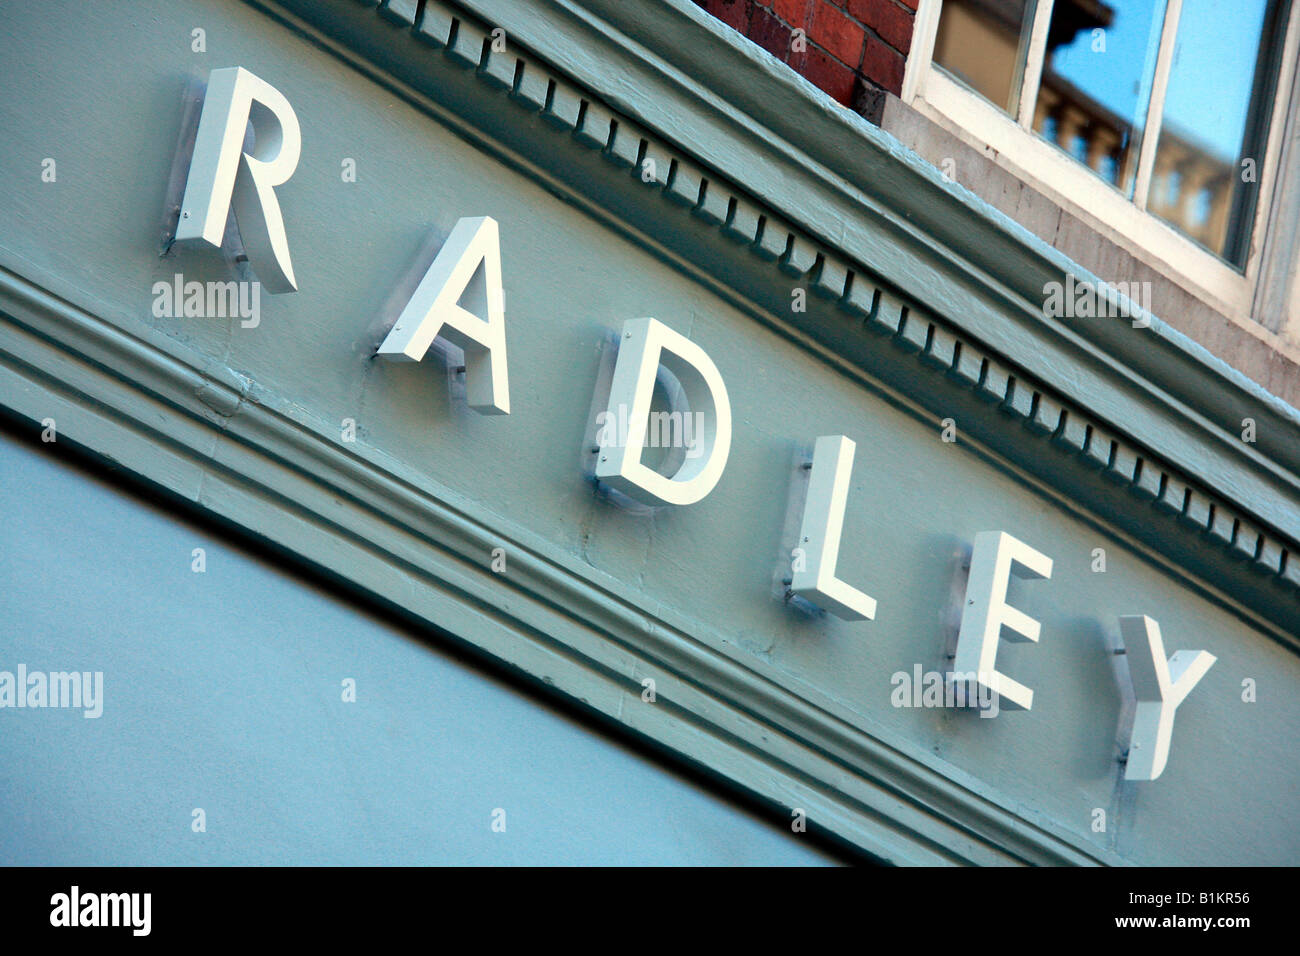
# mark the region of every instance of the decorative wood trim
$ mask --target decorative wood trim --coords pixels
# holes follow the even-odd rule
[[[887,745],[721,653],[660,611],[625,597],[619,583],[504,518],[489,527],[474,517],[473,504],[364,444],[342,445],[326,423],[157,333],[137,338],[6,269],[0,273],[0,404],[21,419],[57,418],[60,437],[126,469],[165,492],[296,555],[300,560],[518,670],[548,691],[558,691],[753,794],[787,808],[803,807],[812,823],[883,862],[917,864],[1115,864],[1123,861],[1048,822],[1006,808],[980,784],[924,753]],[[511,554],[511,574],[494,574],[485,556],[501,545]],[[656,680],[656,705],[640,703],[643,677]]]
[[[726,142],[701,141],[689,152],[649,129],[670,124],[587,92],[579,70],[557,71],[511,41],[510,54],[491,54],[485,23],[439,2],[350,3],[259,5],[422,108],[439,103],[439,117],[502,161],[524,170],[791,339],[871,387],[894,389],[927,408],[958,409],[980,440],[1121,527],[1130,528],[1200,573],[1228,578],[1235,602],[1269,621],[1295,623],[1300,566],[1282,537],[1238,504],[1260,488],[1279,525],[1300,524],[1295,470],[1203,451],[1187,471],[1122,433],[1091,407],[1099,404],[1122,421],[1130,403],[1148,398],[1125,423],[1170,448],[1179,440],[1210,448],[1219,434],[1201,406],[1189,406],[1069,329],[1045,327],[1008,282],[1027,262],[1058,278],[1065,263],[998,221],[976,239],[1018,250],[995,275],[935,239],[953,223],[913,222],[789,152],[758,161],[776,177],[766,184],[717,171],[733,161]],[[624,595],[618,583],[508,519],[479,520],[470,502],[375,448],[338,443],[335,429],[247,378],[155,332],[132,334],[49,293],[49,278],[19,262],[0,270],[0,404],[24,421],[56,415],[62,436],[151,483],[438,629],[773,804],[805,808],[814,824],[883,861],[905,863],[1117,864],[1124,860],[991,793],[984,784],[909,744],[888,745],[716,649],[723,641]],[[961,200],[915,159],[885,151],[879,161],[883,175],[905,174],[973,222],[988,212]],[[1292,412],[1236,381],[1247,407],[1293,428]],[[778,310],[796,281],[814,289],[807,314],[788,318]],[[502,544],[511,554],[511,575],[494,575],[483,557]],[[658,705],[640,706],[641,677],[655,677]],[[657,174],[649,184],[631,173],[645,157],[657,158]],[[1151,334],[1148,348],[1187,349],[1166,331]],[[1299,628],[1269,631],[1295,649]],[[1231,377],[1198,354],[1204,376]],[[804,209],[774,185],[779,180],[810,205]],[[318,18],[315,25],[283,11],[290,5]],[[602,49],[570,50],[599,60]],[[1120,392],[1099,402],[1103,384]]]
[[[1073,329],[1050,319],[1004,286],[1005,272],[1045,259],[1082,280],[1097,281],[1008,222],[989,222],[989,211],[968,200],[952,209],[984,230],[999,227],[989,242],[1017,241],[1016,255],[1004,262],[1003,275],[978,274],[949,249],[943,275],[911,272],[877,231],[859,256],[794,223],[794,217],[714,171],[724,150],[707,142],[696,144],[716,160],[711,167],[634,119],[528,52],[514,23],[507,26],[508,53],[492,54],[486,22],[440,0],[430,0],[408,21],[388,6],[386,19],[354,1],[320,4],[252,2],[267,11],[299,7],[329,38],[321,41],[381,82],[389,75],[466,113],[480,146],[484,132],[501,137],[581,194],[588,206],[614,210],[620,224],[649,232],[691,262],[741,260],[714,289],[733,298],[738,287],[767,324],[799,328],[878,381],[883,379],[942,418],[958,410],[966,431],[1171,558],[1225,588],[1277,627],[1268,630],[1293,649],[1300,646],[1300,469],[1288,469],[1232,437],[1227,427],[1165,392]],[[1147,342],[1147,350],[1169,350],[1198,364],[1182,366],[1233,388],[1262,431],[1269,426],[1300,440],[1300,415],[1151,317],[1151,329],[1132,330],[1127,319],[1099,320]],[[846,235],[849,220],[898,219],[875,203],[833,212],[816,195],[794,210],[805,221],[836,216]],[[952,197],[935,170],[893,149],[881,160],[915,173],[918,187]],[[919,288],[923,280],[952,283],[942,315],[898,288]],[[791,284],[809,285],[821,303],[785,320]],[[1036,352],[1027,352],[1024,326],[1015,335],[989,335],[995,322],[1028,322]],[[542,114],[545,124],[524,126],[499,105],[501,95],[519,111]],[[574,0],[545,0],[537,5],[556,17],[584,6]],[[856,131],[865,146],[885,134],[865,125]],[[656,176],[646,183],[638,173],[645,159],[655,159]],[[537,129],[553,131],[559,141],[538,149]],[[903,247],[919,239],[914,225],[906,239],[894,233],[890,240]],[[466,5],[498,9],[497,0],[464,0]],[[493,96],[491,108],[476,106],[470,96]],[[573,43],[550,19],[549,35]],[[388,20],[409,31],[406,42]],[[803,158],[783,156],[796,169]],[[288,13],[301,30],[312,28]],[[600,36],[617,37],[607,25]]]
[[[914,20],[913,33],[910,51],[905,61],[905,73],[900,95],[901,102],[910,105],[924,86],[932,64],[933,52],[943,0],[919,0]]]
[[[1168,0],[1165,8],[1153,81],[1144,121],[1132,201],[1139,210],[1146,210],[1163,120],[1164,104],[1173,62],[1178,28],[1181,17],[1182,0]]]
[[[1040,0],[1034,5],[1025,62],[1020,76],[1016,104],[1016,121],[1021,128],[1028,131],[1032,126],[1046,53],[1047,43],[1055,0]]]

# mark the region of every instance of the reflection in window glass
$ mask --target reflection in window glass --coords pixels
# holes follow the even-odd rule
[[[985,98],[1014,116],[1016,112],[1034,6],[1033,0],[945,0],[935,40],[933,61]]]
[[[1213,195],[1209,189],[1204,188],[1197,193],[1191,224],[1196,227],[1207,225],[1212,206]]]
[[[1181,189],[1163,196],[1152,193],[1147,208],[1229,262],[1241,266],[1245,261],[1257,190],[1255,179],[1264,160],[1262,155],[1273,92],[1274,58],[1259,55],[1275,29],[1277,0],[1233,0],[1230,10],[1219,0],[1184,0],[1153,173],[1178,179]],[[1243,159],[1252,159],[1248,173],[1243,168]]]
[[[1049,141],[1061,146],[1122,192],[1132,197],[1141,138],[1149,101],[1165,7],[1164,0],[1057,0],[1053,7],[1041,82],[1032,127]]]

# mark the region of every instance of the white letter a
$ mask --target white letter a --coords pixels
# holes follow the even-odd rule
[[[483,414],[509,414],[509,405],[504,306],[497,223],[489,217],[460,218],[377,352],[390,361],[420,362],[439,335],[465,351],[467,402],[473,408]],[[482,263],[488,317],[482,319],[457,304]]]

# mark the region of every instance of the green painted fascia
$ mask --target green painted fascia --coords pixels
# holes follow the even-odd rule
[[[1093,278],[1000,213],[940,176],[937,170],[685,0],[627,3],[616,0],[465,0],[422,4],[251,0],[254,6],[305,32],[319,31],[318,42],[499,160],[531,177],[804,348],[875,389],[882,384],[937,423],[947,416],[1009,466],[1115,524],[1218,590],[1249,619],[1295,650],[1300,642],[1300,414],[1154,317],[1148,330],[1133,330],[1126,319],[1045,319],[1041,306],[1045,282]],[[504,29],[508,50],[494,55],[487,40],[494,25]],[[811,289],[807,312],[791,314],[791,291]],[[1257,422],[1258,444],[1240,442],[1241,419]],[[645,158],[657,161],[649,182],[635,174]]]
[[[49,415],[59,422],[59,438],[177,501],[296,558],[320,573],[517,671],[549,693],[562,694],[749,794],[786,806],[801,806],[823,831],[881,862],[916,865],[1124,865],[1126,860],[1022,806],[1009,806],[987,784],[948,766],[919,746],[879,741],[716,649],[663,606],[648,607],[627,596],[621,583],[509,518],[484,515],[477,504],[377,449],[341,444],[332,424],[154,329],[130,332],[49,292],[54,278],[25,261],[21,273],[0,266],[0,394],[5,413],[34,424]],[[511,574],[503,578],[481,558],[499,545],[511,554]],[[644,676],[655,679],[661,703],[651,708],[638,706]]]

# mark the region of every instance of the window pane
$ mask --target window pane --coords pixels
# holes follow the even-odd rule
[[[1043,137],[1070,153],[1128,196],[1132,197],[1141,138],[1154,75],[1165,6],[1165,0],[1057,0],[1053,9],[1040,88],[1032,126]]]
[[[1234,0],[1229,8],[1220,0],[1184,0],[1154,166],[1148,209],[1234,265],[1245,264],[1274,86],[1277,54],[1282,46],[1276,0]]]
[[[1035,4],[1032,0],[945,0],[936,36],[933,60],[975,91],[1012,115],[1016,114],[1020,87]]]

